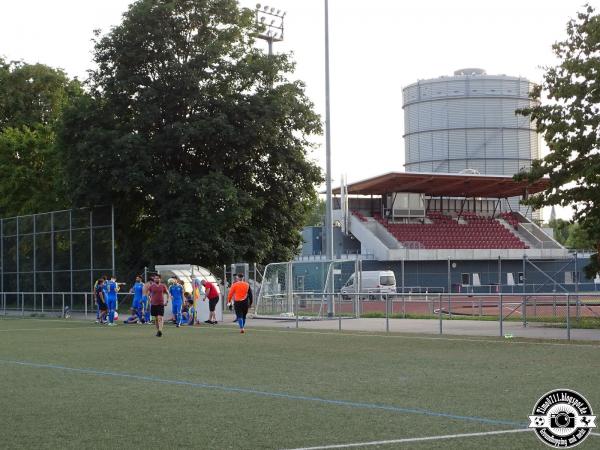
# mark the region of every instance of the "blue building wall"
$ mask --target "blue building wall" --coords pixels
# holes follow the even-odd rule
[[[326,253],[325,251],[323,235],[323,227],[319,226],[311,226],[303,228],[302,235],[304,241],[300,255],[305,256],[321,255]],[[344,234],[339,227],[335,227],[333,236],[334,246],[334,253],[338,258],[343,254],[360,254],[361,250],[360,242],[354,236]]]
[[[497,260],[450,260],[450,281],[448,277],[448,261],[405,261],[403,278],[401,261],[378,261],[366,260],[362,261],[362,271],[381,270],[392,270],[395,274],[399,293],[403,285],[405,292],[448,292],[449,283],[451,292],[486,293],[521,293],[524,289],[521,280],[525,279],[525,292],[530,293],[566,292],[585,291],[594,291],[600,288],[591,280],[586,278],[583,270],[589,261],[584,258],[578,258],[577,263],[574,258],[566,260],[525,260],[502,260],[500,266],[502,287],[498,288],[498,275],[499,265]],[[316,262],[294,262],[294,289],[323,293],[326,280],[328,263]],[[336,264],[334,272],[335,290],[339,290],[355,270],[355,261]],[[479,274],[481,286],[473,286],[472,278],[474,273]],[[513,274],[514,285],[508,285],[507,273]],[[463,274],[468,274],[469,282],[463,284]],[[579,284],[574,283],[579,276]]]

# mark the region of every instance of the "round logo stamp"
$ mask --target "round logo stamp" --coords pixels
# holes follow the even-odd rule
[[[533,428],[539,439],[546,444],[555,448],[569,448],[577,446],[588,437],[592,429],[596,427],[595,422],[596,416],[594,416],[590,404],[581,394],[569,389],[557,389],[544,394],[538,401],[534,407],[532,413],[529,417],[530,421],[529,428]]]

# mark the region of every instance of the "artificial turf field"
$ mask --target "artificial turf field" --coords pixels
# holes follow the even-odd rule
[[[487,339],[446,338],[412,335],[381,335],[251,328],[242,336],[233,326],[166,328],[164,338],[155,338],[153,326],[127,325],[110,328],[85,322],[45,319],[0,319],[0,448],[203,448],[286,449],[510,430],[526,427],[533,406],[540,396],[554,388],[571,388],[586,396],[597,414],[600,409],[600,345]],[[356,448],[475,449],[503,449],[546,448],[530,431],[352,447]],[[577,448],[600,448],[600,436],[593,435]]]

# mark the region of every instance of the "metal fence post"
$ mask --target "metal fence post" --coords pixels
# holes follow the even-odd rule
[[[500,302],[499,317],[500,337],[504,336],[503,335],[503,295],[504,294],[500,293]]]
[[[482,299],[483,298],[479,297],[479,316],[480,320],[482,316]]]
[[[451,307],[451,263],[450,258],[448,258],[447,269],[447,275],[448,281],[447,279],[448,287],[447,285],[448,293],[448,315],[450,320],[452,316]]]
[[[523,325],[525,328],[527,324],[526,319],[527,313],[526,309],[527,307],[526,300],[527,302],[526,295],[526,256],[524,253],[522,261],[522,271],[523,275],[522,280],[522,287],[523,285],[522,292],[523,297],[522,300],[522,309]]]
[[[566,294],[567,298],[567,303],[566,318],[567,336],[567,340],[569,340],[571,339],[570,320],[570,294]]]
[[[438,294],[439,296],[439,308],[438,312],[439,320],[439,334],[443,334],[442,315],[442,294]]]
[[[386,333],[389,333],[389,299],[387,295],[385,295],[386,316]],[[381,294],[380,295],[381,297]]]
[[[24,292],[22,292],[21,295],[21,303],[22,315],[24,318]]]
[[[62,296],[62,302],[61,317],[64,318],[65,299],[65,295],[63,291]]]
[[[402,302],[402,310],[403,318],[406,318],[405,299],[405,262],[404,257],[401,262],[402,276],[402,284],[401,288]]]
[[[294,307],[296,323],[296,328],[299,328],[299,318],[298,303],[298,299],[296,294],[294,297]]]
[[[3,293],[3,304],[4,316],[8,315],[7,314],[6,307],[6,293]]]
[[[41,312],[44,313],[44,295],[45,294],[41,293]]]
[[[88,312],[87,297],[88,299],[87,293],[84,293],[84,317],[87,321],[88,317]]]

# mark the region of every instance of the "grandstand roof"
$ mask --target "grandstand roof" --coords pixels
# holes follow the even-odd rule
[[[381,195],[396,192],[405,192],[420,193],[436,197],[463,197],[504,198],[528,195],[540,192],[549,187],[549,180],[545,178],[532,183],[525,181],[516,181],[510,176],[434,173],[398,172],[391,172],[379,176],[353,183],[348,184],[348,194],[361,195]],[[333,189],[333,195],[340,195],[340,187]]]

